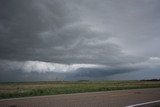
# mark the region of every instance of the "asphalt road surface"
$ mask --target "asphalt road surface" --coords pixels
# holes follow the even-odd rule
[[[72,94],[58,95],[44,96],[32,97],[18,98],[10,99],[0,100],[0,107],[124,107],[128,106],[131,107],[160,107],[160,101],[159,103],[160,97],[160,88],[155,88],[157,89],[144,89],[126,90],[117,91],[103,92],[94,92],[86,93]],[[136,106],[136,104],[141,104],[138,106]],[[145,102],[149,102],[148,104]],[[154,103],[152,102],[157,101]]]

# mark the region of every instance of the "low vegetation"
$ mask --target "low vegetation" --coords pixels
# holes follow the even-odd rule
[[[89,92],[106,91],[117,90],[132,89],[151,88],[160,88],[160,81],[59,81],[57,82],[30,82],[12,83],[0,83],[0,99],[11,98],[34,96],[51,95],[63,94],[78,93]]]

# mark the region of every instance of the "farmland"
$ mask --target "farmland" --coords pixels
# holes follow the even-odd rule
[[[11,98],[25,97],[34,96],[52,95],[65,94],[77,93],[90,92],[109,91],[116,90],[133,89],[152,88],[160,88],[160,81],[52,81],[48,82],[22,82],[4,83],[0,83],[0,99]]]

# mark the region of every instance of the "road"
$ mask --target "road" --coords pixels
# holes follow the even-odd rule
[[[125,106],[131,105],[148,102],[153,101],[160,100],[160,88],[155,88],[157,89],[144,89],[126,90],[117,91],[103,92],[94,92],[84,93],[72,94],[58,95],[42,96],[34,97],[18,98],[10,99],[0,100],[0,107],[127,107]],[[155,102],[159,105],[149,104],[155,107],[160,107],[160,102]],[[150,106],[140,105],[142,106],[136,106],[137,107],[152,107]],[[132,107],[136,107],[134,106],[132,106]]]

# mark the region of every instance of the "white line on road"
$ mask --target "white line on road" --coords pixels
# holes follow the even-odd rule
[[[160,100],[155,100],[157,101],[153,101],[142,103],[131,105],[125,106],[128,107],[134,107],[144,105],[151,104],[155,103],[160,102]]]

